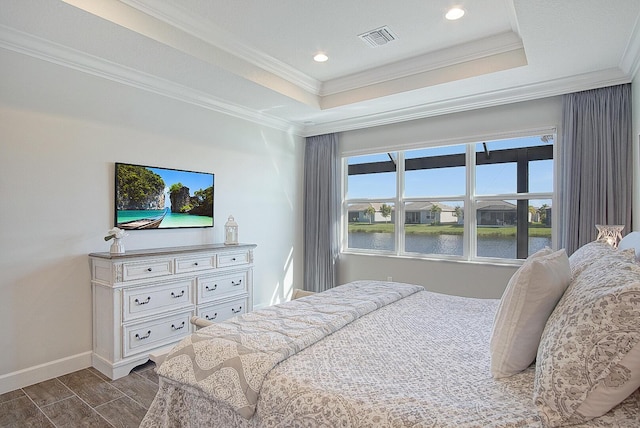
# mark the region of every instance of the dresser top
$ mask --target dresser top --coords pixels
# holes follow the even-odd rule
[[[208,251],[225,251],[229,250],[255,248],[257,244],[239,244],[235,245],[215,244],[206,244],[204,245],[182,246],[135,250],[128,250],[122,254],[113,254],[109,252],[98,252],[89,254],[90,257],[115,260],[139,257],[175,254]]]

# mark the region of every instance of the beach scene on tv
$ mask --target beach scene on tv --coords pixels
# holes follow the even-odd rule
[[[203,173],[135,165],[116,163],[116,202],[116,224],[118,228],[130,230],[140,229],[177,228],[186,227],[213,227],[213,215],[214,175],[210,173]]]

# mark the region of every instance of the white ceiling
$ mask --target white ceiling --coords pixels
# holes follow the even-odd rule
[[[0,15],[0,47],[232,115],[304,135],[341,131],[629,82],[640,66],[640,0],[404,0],[397,2],[375,0],[41,0],[2,0]],[[357,36],[383,26],[388,26],[398,39],[372,49]],[[464,7],[466,15],[458,21],[447,21],[443,14],[453,4]],[[317,64],[311,57],[320,50],[329,55],[329,61]]]

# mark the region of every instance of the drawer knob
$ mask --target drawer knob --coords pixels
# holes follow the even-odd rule
[[[231,282],[232,286],[236,286],[241,285],[242,281],[243,280],[239,280],[238,282],[232,280]]]
[[[214,313],[213,316],[205,315],[205,318],[208,320],[212,320],[216,319],[218,314],[216,313]]]
[[[176,295],[174,292],[171,292],[171,296],[174,298],[179,298],[183,296],[184,296],[185,292],[185,290],[182,290],[181,293]]]
[[[198,262],[194,262],[194,266],[198,266]]]
[[[138,334],[135,335],[135,338],[139,340],[143,340],[149,338],[151,334],[151,330],[149,330],[146,335],[142,336],[141,336]]]
[[[148,268],[147,269],[148,272],[152,272],[152,268],[150,267]]]
[[[242,310],[242,306],[240,306],[237,310],[233,308],[231,308],[232,312],[232,313],[236,314],[241,312]]]
[[[234,257],[230,260],[232,261],[236,261],[236,258]]]
[[[140,300],[136,298],[134,301],[135,304],[138,305],[144,305],[149,303],[151,299],[151,295],[150,297],[149,295],[145,301],[140,301]]]
[[[173,323],[171,326],[172,329],[175,330],[179,330],[183,328],[184,328],[185,324],[184,320],[177,328]]]
[[[206,291],[215,291],[217,287],[217,283],[216,285],[215,283],[211,289],[208,285],[206,286],[205,287]]]

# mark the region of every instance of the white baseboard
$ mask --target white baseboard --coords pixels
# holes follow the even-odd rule
[[[92,352],[88,351],[83,353],[67,357],[57,360],[3,375],[0,375],[0,394],[8,392],[47,380],[83,369],[91,366],[91,360]]]

